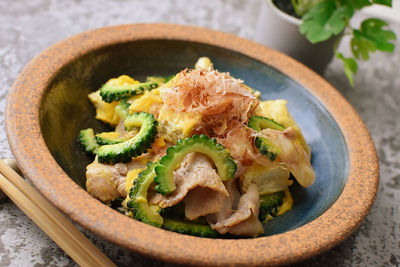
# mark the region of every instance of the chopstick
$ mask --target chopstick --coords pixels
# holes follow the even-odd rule
[[[2,160],[0,160],[0,187],[7,196],[29,217],[80,266],[117,266],[92,243],[69,221],[65,218],[63,214],[59,211],[51,204],[34,188],[28,183],[16,172]]]

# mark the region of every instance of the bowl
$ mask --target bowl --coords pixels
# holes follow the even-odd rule
[[[135,252],[167,261],[184,264],[209,265],[272,265],[293,263],[326,251],[345,239],[358,227],[367,214],[375,198],[379,177],[378,163],[375,148],[366,127],[354,109],[329,83],[309,69],[287,56],[256,43],[225,33],[194,27],[165,24],[138,24],[102,28],[77,35],[51,46],[31,61],[20,74],[10,90],[6,111],[6,131],[12,151],[23,173],[46,198],[73,220],[103,238]],[[76,140],[80,129],[92,126],[96,131],[107,130],[106,126],[94,119],[95,112],[86,95],[95,90],[111,77],[127,74],[140,80],[149,75],[170,75],[194,64],[199,56],[209,56],[218,70],[230,72],[233,76],[244,80],[248,85],[261,91],[263,99],[287,99],[289,109],[303,130],[305,137],[312,149],[312,164],[317,174],[317,181],[308,188],[295,188],[293,192],[295,203],[292,210],[266,224],[264,236],[251,239],[214,239],[195,237],[171,232],[141,223],[119,213],[94,198],[85,191],[85,167],[92,160],[83,153]]]

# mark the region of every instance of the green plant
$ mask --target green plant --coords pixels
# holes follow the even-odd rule
[[[375,4],[384,5],[390,7],[392,6],[392,0],[291,0],[296,14],[302,18],[303,22],[300,27],[300,32],[305,35],[311,43],[316,43],[324,41],[330,38],[334,35],[339,35],[343,32],[344,34],[339,37],[334,46],[334,51],[337,58],[343,61],[345,73],[351,85],[354,86],[353,76],[357,71],[357,60],[368,60],[371,53],[377,50],[387,52],[393,52],[395,47],[394,43],[389,41],[396,40],[396,34],[390,30],[386,29],[388,25],[385,21],[375,18],[370,18],[362,21],[359,28],[353,28],[350,24],[350,20],[355,12],[365,7]],[[344,36],[350,36],[352,56],[346,57],[341,53],[337,51],[338,45]]]

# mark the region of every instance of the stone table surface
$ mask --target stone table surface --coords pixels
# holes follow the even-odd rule
[[[42,0],[9,1],[3,0],[0,4],[0,121],[4,124],[4,114],[7,92],[20,71],[34,56],[50,45],[65,38],[83,31],[104,26],[129,23],[162,22],[201,26],[236,34],[244,38],[253,39],[258,15],[262,0],[218,0],[210,1],[180,0],[156,1],[124,0],[114,1],[76,0],[72,1]],[[394,54],[376,53],[370,61],[360,63],[354,89],[349,86],[342,71],[340,62],[334,60],[329,66],[324,77],[330,82],[344,95],[360,114],[370,131],[379,155],[381,179],[377,199],[371,211],[359,229],[345,241],[328,252],[297,264],[299,266],[400,266],[400,119],[400,42],[397,40],[397,49]],[[7,198],[0,201],[0,266],[75,266],[74,262]],[[173,265],[142,257],[110,243],[80,228],[93,242],[119,266],[173,266]],[[3,129],[0,133],[0,158],[12,157]],[[400,37],[400,25],[394,23],[390,26]],[[342,45],[340,49],[345,51],[349,49]]]

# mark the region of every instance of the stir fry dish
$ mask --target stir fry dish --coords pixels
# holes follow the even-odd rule
[[[260,92],[245,85],[242,80],[234,78],[229,73],[217,71],[208,57],[198,59],[194,69],[186,69],[169,77],[147,77],[143,83],[125,75],[110,79],[97,91],[88,95],[96,110],[96,118],[111,126],[114,131],[96,133],[92,128],[81,130],[78,139],[85,151],[94,156],[94,162],[87,166],[86,177],[86,188],[91,195],[130,217],[153,226],[185,234],[206,237],[238,236],[255,237],[264,233],[263,224],[287,212],[292,208],[293,200],[289,188],[295,181],[303,187],[309,187],[315,180],[315,173],[310,163],[311,152],[298,125],[288,111],[285,100],[261,100]]]

